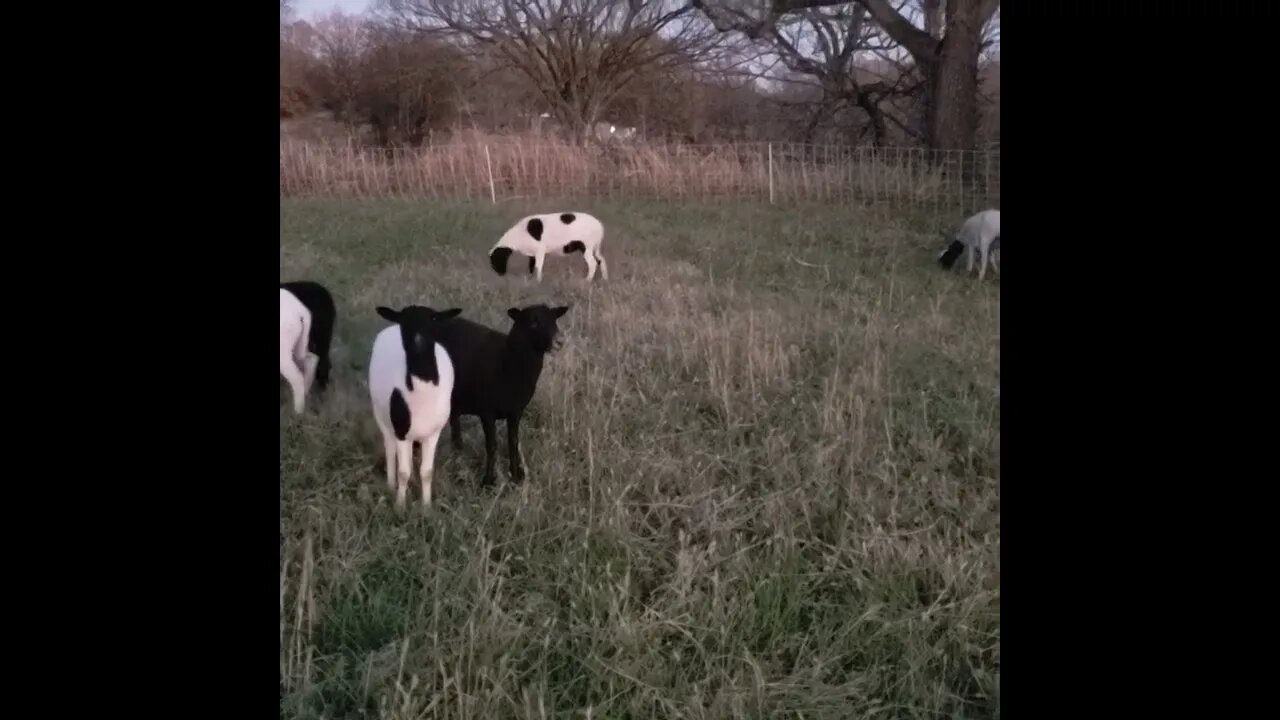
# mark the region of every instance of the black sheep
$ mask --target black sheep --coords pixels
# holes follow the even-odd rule
[[[485,434],[486,460],[483,482],[489,485],[495,481],[496,420],[506,420],[511,478],[519,483],[525,476],[520,464],[518,435],[520,419],[533,396],[543,365],[544,356],[553,348],[558,332],[557,320],[569,310],[568,306],[552,308],[542,304],[507,310],[514,324],[506,334],[463,318],[453,319],[438,331],[437,338],[452,358],[456,373],[450,418],[452,442],[455,448],[462,449],[461,415],[479,416]]]

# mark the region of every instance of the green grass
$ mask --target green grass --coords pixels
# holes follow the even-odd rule
[[[974,718],[999,716],[999,285],[937,268],[937,226],[960,219],[902,218],[854,208],[639,203],[540,203],[537,210],[588,209],[604,221],[611,280],[586,286],[580,259],[549,258],[541,287],[520,273],[500,279],[488,268],[486,253],[504,228],[532,206],[282,200],[281,278],[319,280],[334,290],[339,310],[331,395],[295,418],[281,383],[281,716],[315,718]],[[367,398],[365,370],[373,336],[383,325],[373,307],[411,303],[463,308],[465,316],[506,330],[506,308],[537,301],[574,306],[561,322],[564,347],[549,359],[521,430],[529,480],[519,487],[506,484],[505,431],[499,430],[498,490],[482,490],[483,436],[474,418],[463,422],[468,448],[459,455],[443,436],[437,457],[433,508],[424,514],[412,482],[409,512],[396,513],[376,466],[382,452]]]

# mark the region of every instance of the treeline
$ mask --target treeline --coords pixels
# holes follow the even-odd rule
[[[600,123],[635,128],[640,138],[695,143],[771,141],[966,149],[999,141],[998,3],[993,0],[864,1],[788,0],[746,4],[729,0],[378,0],[369,16],[332,15],[311,23],[296,19],[282,0],[280,43],[280,118],[308,118],[322,112],[372,145],[413,145],[466,128],[505,133],[550,132],[581,141]]]

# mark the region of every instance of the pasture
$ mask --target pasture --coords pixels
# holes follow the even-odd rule
[[[280,401],[281,583],[281,715],[292,718],[997,718],[999,695],[999,283],[938,268],[940,219],[905,217],[853,207],[621,202],[502,204],[281,198],[281,280],[316,279],[333,291],[338,308],[330,392],[294,417],[283,382]],[[485,448],[478,420],[464,419],[467,448],[458,454],[443,435],[437,453],[433,507],[424,515],[413,480],[408,512],[396,513],[379,467],[383,448],[370,411],[366,375],[372,338],[385,324],[373,308],[421,302],[507,331],[506,308],[538,302],[573,306],[560,322],[563,346],[549,358],[521,430],[528,481],[512,486],[501,460],[496,488],[479,488]],[[604,221],[610,280],[586,285],[581,257],[550,257],[538,286],[517,257],[505,279],[488,268],[487,250],[521,213],[587,211]],[[499,424],[499,458],[505,458],[505,429]]]

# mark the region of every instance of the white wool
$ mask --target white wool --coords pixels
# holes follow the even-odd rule
[[[438,342],[432,345],[439,379],[435,384],[414,376],[412,391],[405,384],[407,363],[399,325],[392,325],[383,329],[375,338],[369,370],[369,387],[375,420],[383,436],[387,468],[388,485],[395,491],[397,505],[404,506],[411,467],[413,442],[419,442],[422,448],[419,476],[422,485],[423,505],[430,506],[432,474],[435,452],[439,436],[448,421],[455,375],[454,367],[446,350]],[[399,390],[409,410],[411,421],[408,433],[403,440],[396,437],[390,413],[392,392]]]
[[[966,220],[961,226],[956,235],[956,240],[964,244],[967,260],[967,271],[972,272],[974,257],[975,251],[980,259],[979,280],[983,279],[989,261],[994,269],[999,272],[998,264],[1000,228],[1000,211],[996,209],[988,209],[977,213]]]
[[[989,247],[992,241],[1000,235],[1000,210],[989,209],[980,212],[967,219],[962,225],[958,233],[958,239],[967,245],[978,247],[985,245]]]
[[[293,397],[293,405],[296,413],[303,414],[305,407],[305,397],[313,382],[318,358],[307,350],[312,314],[296,296],[282,288],[280,292],[280,352],[279,356],[280,372],[290,386]]]

